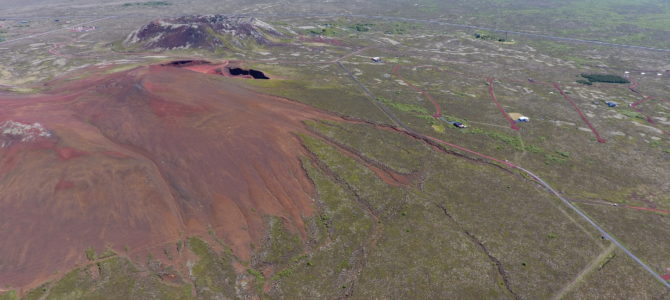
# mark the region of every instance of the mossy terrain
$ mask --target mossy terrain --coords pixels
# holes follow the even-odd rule
[[[149,276],[143,275],[137,267],[127,259],[119,256],[113,256],[84,267],[78,268],[70,272],[60,279],[43,285],[27,293],[23,299],[188,299],[192,298],[191,285],[183,284],[176,286],[165,284],[155,275]]]
[[[331,261],[330,266],[323,266],[329,269],[338,267],[347,270],[354,269],[361,273],[357,276],[350,274],[350,282],[341,282],[341,286],[331,285],[331,289],[340,289],[343,294],[363,298],[371,296],[392,297],[400,295],[411,297],[431,297],[476,295],[485,296],[505,295],[496,283],[496,273],[481,254],[471,255],[465,253],[475,252],[475,246],[468,243],[465,235],[452,227],[431,202],[427,202],[404,191],[386,185],[369,170],[342,154],[336,149],[310,137],[304,137],[305,144],[325,167],[334,173],[330,178],[352,191],[357,200],[360,209],[376,221],[368,242],[356,260]],[[457,275],[462,279],[454,281],[459,266],[478,263],[485,270],[484,274]],[[439,282],[459,286],[450,291],[434,288]],[[404,286],[422,286],[409,294],[402,292]],[[424,267],[431,265],[435,273],[428,275]],[[322,267],[318,262],[303,268],[317,268]],[[438,227],[441,233],[437,236],[430,234]],[[379,277],[386,278],[393,277],[393,280],[374,280]],[[457,290],[462,290],[461,294],[450,294]],[[490,289],[485,288],[486,282],[490,282]],[[463,255],[453,255],[455,250]],[[338,218],[333,218],[333,223],[337,222]],[[444,276],[451,273],[455,276]],[[394,151],[387,147],[386,151]]]
[[[305,30],[305,33],[310,34],[330,37],[339,36],[343,36],[354,33],[363,33],[368,32],[383,33],[389,35],[401,35],[413,32],[422,27],[421,25],[415,23],[401,22],[383,22],[373,23],[369,22],[363,23],[354,23],[355,21],[347,19],[338,19],[333,22],[320,24],[317,28]]]
[[[344,123],[322,121],[320,122],[307,122],[307,125],[314,130],[328,138],[345,145],[360,152],[363,156],[388,167],[398,172],[407,174],[419,171],[427,161],[431,154],[430,150],[427,146],[417,142],[409,137],[400,135],[390,131],[376,130],[371,126],[355,125]],[[375,130],[376,134],[369,134],[370,130]],[[393,148],[393,152],[388,150]]]
[[[11,290],[13,291],[9,291],[1,293],[0,294],[0,300],[14,300],[18,299],[15,291]]]
[[[298,234],[287,229],[285,223],[281,218],[275,217],[269,217],[267,228],[268,232],[264,241],[257,253],[252,260],[252,266],[257,269],[249,269],[248,272],[253,275],[259,288],[262,287],[265,277],[258,270],[265,268],[263,267],[271,266],[277,270],[271,279],[278,279],[292,272],[292,264],[301,260],[301,256],[304,251],[303,246],[303,242]]]
[[[90,250],[86,251],[90,259],[95,261],[88,265],[75,269],[56,281],[46,283],[28,292],[22,299],[162,299],[217,299],[222,298],[233,299],[238,297],[235,291],[236,274],[232,267],[233,257],[227,252],[218,253],[203,240],[196,237],[192,237],[187,240],[186,246],[197,258],[196,262],[188,263],[190,278],[184,278],[170,266],[166,266],[157,261],[149,260],[147,265],[137,265],[126,258],[107,251],[99,255]],[[4,293],[1,299],[15,299],[12,293]],[[184,244],[180,242],[177,246],[177,252],[184,251]],[[168,281],[164,280],[164,275],[173,279]]]
[[[320,211],[316,219],[316,223],[311,233],[313,241],[319,244],[321,250],[310,254],[290,268],[290,273],[285,272],[283,277],[275,278],[278,284],[271,293],[278,298],[335,298],[342,297],[345,291],[340,287],[350,285],[352,266],[360,259],[361,249],[367,245],[367,240],[372,234],[374,220],[360,208],[353,193],[337,183],[335,179],[324,174],[312,161],[305,159],[302,164],[318,188],[318,200]],[[307,286],[304,282],[311,282]]]
[[[362,95],[356,92],[355,87],[351,87],[339,82],[324,82],[317,84],[311,80],[305,79],[292,79],[290,80],[256,80],[248,83],[260,91],[302,102],[324,110],[329,111],[348,116],[381,122],[388,122],[387,118],[371,103]],[[329,73],[334,70],[328,70]]]
[[[192,237],[188,239],[188,247],[198,258],[191,270],[196,295],[200,298],[206,299],[229,298],[236,298],[235,287],[236,276],[235,272],[232,268],[232,257],[228,254],[224,253],[220,254],[215,252],[206,242],[196,237]]]

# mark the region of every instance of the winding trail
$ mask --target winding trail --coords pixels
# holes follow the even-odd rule
[[[631,104],[630,105],[630,109],[631,108],[645,117],[645,120],[651,125],[657,125],[656,121],[648,114],[646,113],[638,106],[653,100],[662,101],[670,104],[670,101],[663,99],[658,99],[652,96],[646,95],[639,91],[638,86],[639,88],[639,83],[635,79],[631,77],[630,80],[633,83],[629,86],[629,90],[638,95],[643,97],[643,98]],[[662,131],[665,136],[670,137],[670,133],[662,128],[654,127]]]
[[[398,73],[402,65],[395,65],[392,70],[392,74],[402,81],[414,90],[420,93],[429,101],[433,104],[435,111],[433,115],[434,118],[439,119],[442,115],[442,110],[438,102],[433,98],[431,94],[430,94],[424,90],[419,88],[410,82],[405,80],[403,76]]]
[[[626,208],[637,210],[646,211],[664,214],[666,215],[670,215],[670,211],[661,209],[651,208],[647,207],[629,206],[627,205],[623,207]]]
[[[611,244],[605,249],[595,258],[570,282],[566,285],[557,293],[550,299],[555,300],[563,299],[568,293],[576,288],[583,279],[601,265],[601,262],[606,261],[614,252],[616,248],[615,244]]]
[[[488,84],[488,88],[489,94],[491,98],[496,105],[503,116],[509,123],[510,124],[510,128],[516,131],[520,130],[516,123],[509,115],[501,104],[497,99],[494,89],[494,82],[495,78],[490,77],[486,79],[486,80]]]
[[[581,118],[587,126],[588,126],[595,136],[598,143],[606,143],[606,140],[600,136],[598,132],[586,116],[577,105],[562,89],[558,83],[553,83],[553,87],[562,95],[564,99],[570,103],[578,114],[579,114]]]

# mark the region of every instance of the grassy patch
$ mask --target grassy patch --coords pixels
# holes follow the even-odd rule
[[[420,26],[414,23],[400,22],[392,22],[388,23],[384,23],[383,25],[379,26],[382,31],[386,34],[407,34],[411,32],[420,28]]]
[[[15,291],[11,290],[0,294],[0,300],[14,300],[18,299]]]
[[[417,105],[402,103],[390,100],[383,97],[377,97],[377,101],[384,103],[384,104],[393,108],[400,111],[414,113],[425,114],[429,114],[429,110],[424,107],[419,106]]]
[[[380,122],[387,122],[387,118],[367,99],[362,94],[358,93],[356,88],[348,88],[335,82],[318,82],[312,79],[293,79],[289,80],[255,80],[245,81],[245,85],[252,87],[260,92],[283,97],[317,107],[324,110],[335,112],[339,114]]]
[[[343,295],[340,286],[346,283],[342,280],[346,276],[338,276],[346,271],[339,267],[340,262],[352,259],[359,253],[355,251],[361,248],[366,242],[372,227],[372,220],[364,213],[356,202],[354,195],[321,171],[308,159],[303,159],[303,166],[314,183],[317,189],[317,197],[320,209],[318,215],[319,221],[312,227],[310,235],[321,249],[308,256],[302,255],[292,260],[291,266],[275,274],[272,279],[276,281],[276,294],[270,295],[274,298],[311,299],[320,298],[337,299]]]
[[[258,293],[261,294],[263,293],[263,287],[265,282],[265,278],[261,271],[249,268],[247,271],[250,275],[252,275],[255,279],[256,288]]]
[[[232,257],[226,253],[218,254],[204,241],[196,237],[192,237],[188,239],[188,247],[194,254],[198,256],[198,260],[191,269],[198,297],[207,298],[236,298],[235,289],[235,280],[236,276],[235,272],[232,268]]]
[[[359,32],[367,32],[371,30],[374,26],[374,24],[368,23],[357,23],[350,27],[353,29]]]
[[[645,120],[646,118],[640,113],[635,111],[625,110],[620,110],[619,112],[623,115],[634,119]]]
[[[331,27],[326,27],[324,28],[320,28],[312,29],[308,30],[308,33],[315,35],[325,36],[329,37],[336,36],[338,33],[339,32],[335,29]]]
[[[91,247],[88,247],[85,251],[86,258],[90,261],[92,261],[96,259],[96,254],[95,250]]]
[[[515,150],[520,151],[527,151],[533,153],[541,153],[545,152],[543,148],[533,145],[525,145],[519,136],[513,136],[509,135],[495,131],[486,130],[481,128],[471,128],[464,132],[470,134],[483,135],[488,137],[496,141],[501,142]]]
[[[159,280],[157,276],[145,276],[140,274],[140,270],[125,258],[114,257],[103,261],[73,270],[60,279],[37,288],[29,292],[26,297],[36,299],[40,298],[53,299],[129,299],[133,298],[140,299],[192,299],[190,285],[184,284],[177,286],[166,285]]]
[[[423,144],[411,138],[395,133],[376,129],[368,125],[356,125],[343,123],[327,122],[307,122],[307,125],[318,132],[339,143],[358,150],[362,156],[375,161],[401,173],[409,173],[417,171],[422,167],[431,154],[430,149]]]
[[[35,300],[44,299],[45,295],[47,295],[48,292],[51,284],[50,283],[46,283],[28,292],[23,298],[23,300]]]
[[[549,154],[545,154],[545,163],[548,164],[561,164],[567,162],[567,157],[559,154],[557,153],[547,153]]]
[[[263,262],[275,265],[280,265],[302,252],[302,242],[298,234],[290,232],[286,227],[284,222],[281,218],[275,217],[270,217],[268,224],[269,231],[268,235],[268,239],[259,256]]]

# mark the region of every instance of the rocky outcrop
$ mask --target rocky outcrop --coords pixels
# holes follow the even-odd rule
[[[129,35],[123,43],[127,46],[138,46],[144,49],[198,49],[215,50],[219,48],[245,48],[255,45],[270,45],[284,35],[270,25],[253,17],[214,15],[207,16],[187,16],[171,19],[160,19],[143,26]]]

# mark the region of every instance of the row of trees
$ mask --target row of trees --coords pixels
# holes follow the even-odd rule
[[[582,73],[580,76],[586,79],[586,80],[581,79],[576,81],[579,83],[586,84],[590,85],[595,82],[611,83],[626,84],[631,82],[627,79],[618,75],[604,74],[590,74]]]
[[[500,42],[506,42],[507,40],[506,38],[497,36],[493,34],[485,32],[478,32],[474,34],[474,36],[475,38],[485,40],[492,40]]]

